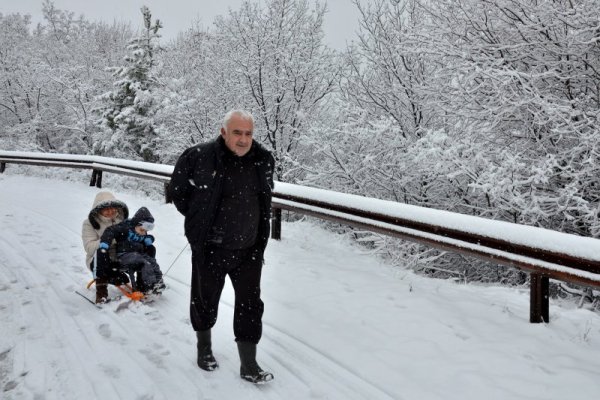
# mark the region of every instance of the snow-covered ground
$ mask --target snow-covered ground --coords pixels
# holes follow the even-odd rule
[[[551,302],[550,324],[529,324],[529,294],[527,290],[460,284],[417,276],[400,268],[386,265],[344,240],[306,222],[283,224],[283,241],[269,243],[263,275],[264,335],[259,347],[259,362],[276,376],[271,384],[257,387],[238,378],[239,366],[232,330],[233,296],[229,282],[222,298],[219,319],[213,333],[214,351],[221,367],[215,372],[204,372],[195,365],[195,336],[188,319],[190,258],[189,248],[173,263],[185,244],[181,217],[172,206],[140,196],[116,192],[117,197],[127,202],[132,212],[144,204],[155,215],[158,258],[169,286],[162,299],[150,305],[136,304],[116,313],[119,303],[111,303],[98,310],[73,292],[83,289],[89,279],[80,238],[81,223],[89,211],[97,189],[76,183],[6,174],[0,175],[0,399],[341,399],[555,399],[596,398],[600,392],[600,316],[589,311]]]

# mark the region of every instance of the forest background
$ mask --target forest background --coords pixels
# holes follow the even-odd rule
[[[135,32],[127,22],[92,22],[46,0],[42,4],[44,21],[32,27],[30,15],[0,14],[0,149],[100,155],[173,165],[184,148],[216,137],[224,112],[237,107],[251,110],[256,117],[255,138],[272,151],[277,161],[276,180],[594,237],[599,235],[600,77],[600,0],[378,0],[351,4],[359,10],[360,24],[356,39],[343,50],[332,49],[324,43],[323,22],[327,4],[304,0],[271,0],[247,3],[215,19],[212,27],[191,26],[166,43],[160,41],[161,19],[144,6],[140,14],[145,29]],[[353,236],[371,250],[419,272],[459,280],[525,285],[526,274],[370,233],[329,226]],[[553,285],[553,294],[579,293],[596,308],[600,306],[595,292]]]

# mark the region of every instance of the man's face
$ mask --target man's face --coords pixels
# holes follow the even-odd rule
[[[248,153],[251,147],[253,138],[253,125],[252,121],[243,118],[237,115],[233,115],[226,127],[221,129],[221,135],[223,138],[227,147],[238,156],[241,157]]]

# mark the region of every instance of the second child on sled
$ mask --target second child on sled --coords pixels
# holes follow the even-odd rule
[[[115,225],[106,228],[101,238],[97,256],[98,261],[97,276],[101,277],[113,273],[110,269],[115,267],[111,264],[108,252],[111,243],[116,242],[116,254],[121,270],[129,275],[132,287],[136,291],[146,294],[153,293],[157,294],[162,292],[165,287],[160,268],[155,258],[156,250],[153,244],[155,239],[148,232],[154,228],[154,219],[147,207],[141,207],[132,218]]]

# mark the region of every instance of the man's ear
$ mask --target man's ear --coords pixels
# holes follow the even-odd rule
[[[222,127],[220,131],[221,132],[221,136],[225,137],[226,133],[225,129]]]

